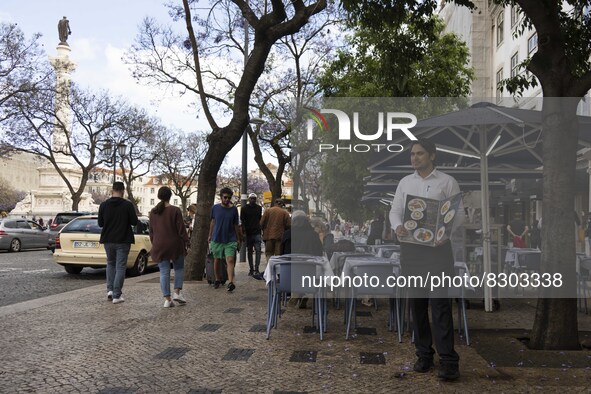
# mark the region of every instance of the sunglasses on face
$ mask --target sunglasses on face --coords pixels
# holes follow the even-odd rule
[[[225,200],[230,200],[231,198],[231,196],[224,195],[223,197],[222,195],[222,199]]]

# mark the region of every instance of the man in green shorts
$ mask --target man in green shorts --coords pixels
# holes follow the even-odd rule
[[[231,189],[225,187],[220,190],[221,203],[213,206],[212,210],[208,241],[210,242],[210,248],[214,258],[215,288],[219,288],[221,282],[220,277],[221,267],[220,260],[225,256],[227,264],[229,282],[227,287],[227,291],[231,292],[235,289],[234,280],[234,267],[236,251],[242,241],[242,235],[239,223],[239,216],[237,208],[231,201],[233,194]]]

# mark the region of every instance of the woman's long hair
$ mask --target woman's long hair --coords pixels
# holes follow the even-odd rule
[[[159,215],[164,211],[165,207],[165,203],[169,202],[172,195],[172,192],[170,188],[166,186],[163,186],[159,188],[157,196],[160,200],[160,202],[152,209],[152,213]]]

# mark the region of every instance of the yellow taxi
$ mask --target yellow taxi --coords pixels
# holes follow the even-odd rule
[[[68,274],[79,274],[84,267],[97,268],[106,268],[106,253],[103,245],[99,243],[101,229],[98,225],[98,215],[87,215],[75,218],[62,228],[56,237],[55,250],[53,256],[55,263],[62,265]],[[127,263],[127,275],[136,276],[144,274],[148,267],[155,265],[150,256],[151,244],[149,236],[149,223],[147,218],[140,217],[137,225],[132,226],[135,239],[135,243],[131,245]]]

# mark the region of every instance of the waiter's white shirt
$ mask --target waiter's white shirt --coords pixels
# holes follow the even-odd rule
[[[431,199],[440,200],[450,197],[461,192],[456,180],[451,176],[434,169],[428,176],[424,178],[419,175],[417,171],[405,177],[400,181],[396,190],[389,215],[391,226],[394,230],[403,223],[403,218],[405,207],[406,197],[408,194]],[[455,216],[458,216],[454,222],[454,229],[463,224],[465,215],[463,209],[463,204],[461,204]]]

